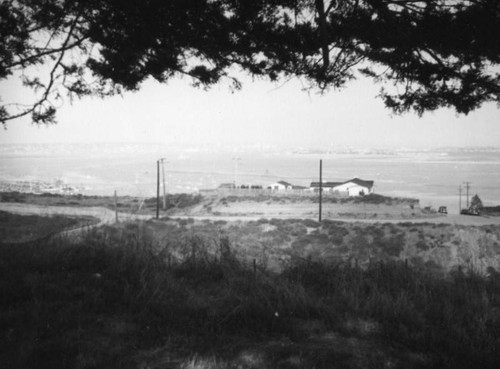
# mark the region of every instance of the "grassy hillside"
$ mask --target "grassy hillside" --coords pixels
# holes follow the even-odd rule
[[[363,265],[339,259],[303,254],[283,261],[279,270],[272,271],[261,259],[253,261],[258,246],[243,242],[259,228],[270,256],[276,240],[312,235],[320,246],[325,238],[341,244],[355,231],[333,223],[321,227],[315,222],[256,222],[240,227],[240,240],[234,238],[231,229],[235,224],[167,221],[123,224],[89,231],[80,243],[70,245],[63,240],[0,246],[0,362],[11,368],[363,368],[496,368],[500,362],[500,275],[492,268],[484,277],[468,268],[453,271],[444,278],[422,267],[396,260],[380,259]],[[396,253],[402,240],[382,225],[379,240],[387,245],[389,255]]]
[[[174,255],[180,256],[194,241],[213,251],[221,237],[226,237],[233,247],[233,252],[241,259],[251,263],[255,259],[257,264],[267,269],[279,272],[290,262],[299,260],[324,261],[329,263],[348,262],[364,267],[371,263],[381,261],[386,262],[399,261],[406,262],[415,267],[433,269],[442,274],[456,269],[460,266],[473,269],[478,272],[487,273],[489,267],[500,270],[500,230],[495,226],[483,226],[479,227],[424,223],[415,224],[411,223],[382,223],[376,224],[343,222],[326,220],[321,223],[308,219],[262,219],[255,221],[216,221],[187,219],[179,220],[166,218],[160,222],[152,221],[130,225],[118,225],[107,230],[116,237],[131,238],[130,232],[139,232],[149,239],[158,250],[168,247]]]

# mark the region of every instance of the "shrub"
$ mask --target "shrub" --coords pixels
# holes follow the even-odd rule
[[[326,229],[331,242],[338,245],[342,244],[344,237],[348,235],[349,231],[347,230],[345,225],[337,225],[336,223],[332,222],[325,222],[327,221],[323,222],[323,228]]]
[[[400,255],[404,248],[404,240],[405,236],[401,233],[384,239],[382,242],[384,244],[383,249],[388,255],[396,257]]]
[[[304,218],[303,223],[306,227],[313,228],[318,228],[321,224],[319,222],[312,219],[305,219]]]

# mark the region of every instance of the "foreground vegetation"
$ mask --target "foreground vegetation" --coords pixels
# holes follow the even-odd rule
[[[495,368],[500,362],[500,275],[491,268],[487,276],[480,276],[472,270],[458,270],[442,278],[422,268],[395,261],[371,262],[363,267],[338,260],[321,261],[309,258],[291,258],[277,273],[237,255],[236,247],[223,231],[211,242],[197,234],[187,232],[184,239],[156,241],[147,230],[147,225],[135,223],[92,230],[76,243],[61,238],[15,245],[0,245],[0,360],[11,368],[301,368],[394,368]]]

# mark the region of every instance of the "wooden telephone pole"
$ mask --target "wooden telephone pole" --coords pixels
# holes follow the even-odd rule
[[[321,224],[322,220],[322,161],[320,158],[319,177],[319,221]]]
[[[462,197],[462,187],[463,186],[459,185],[459,214],[461,214],[461,210],[462,210],[461,206],[463,205],[461,205]]]
[[[238,165],[239,163],[242,159],[238,157],[233,157],[232,159],[234,162],[234,186],[235,190],[237,186],[238,169]]]
[[[119,220],[118,219],[118,203],[117,196],[117,192],[115,189],[114,194],[114,200],[115,216],[115,221],[117,224]]]
[[[160,189],[160,160],[157,160],[157,194],[156,215],[156,219],[159,219],[159,211],[160,203],[159,205]]]
[[[469,209],[469,196],[470,182],[465,182],[466,190],[466,208]]]
[[[162,165],[162,177],[163,195],[163,210],[166,210],[166,190],[165,179],[165,175],[164,164],[165,158],[161,158],[160,160]]]

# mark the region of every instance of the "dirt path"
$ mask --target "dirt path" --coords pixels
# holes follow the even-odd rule
[[[115,223],[115,211],[102,207],[86,207],[64,206],[48,206],[19,203],[0,203],[0,211],[3,211],[20,214],[30,214],[50,216],[55,214],[73,216],[91,216],[100,220],[100,224]],[[118,213],[118,217],[120,221],[123,221],[139,219],[150,219],[152,216],[126,213]]]
[[[0,203],[0,211],[3,211],[23,215],[36,215],[41,216],[62,215],[74,217],[91,217],[96,218],[99,222],[95,224],[89,225],[62,231],[58,235],[71,236],[77,236],[82,233],[82,231],[107,224],[111,224],[116,222],[115,212],[109,209],[102,207],[85,207],[63,206],[48,206],[20,203]],[[121,221],[125,221],[143,219],[141,220],[151,219],[151,216],[130,214],[126,213],[119,213],[117,218]]]
[[[43,216],[48,216],[57,214],[61,215],[76,216],[89,216],[100,220],[95,226],[115,223],[115,211],[102,207],[48,206],[20,203],[0,203],[0,210],[18,214],[33,214]],[[478,226],[483,225],[500,225],[500,217],[465,216],[461,215],[448,215],[432,218],[419,218],[363,219],[343,217],[328,217],[324,219],[346,222],[381,223],[400,223],[404,222],[417,223],[442,223],[449,224]],[[279,218],[283,219],[298,218],[303,218],[302,214],[298,214],[294,216],[290,214],[284,215],[269,214],[268,216],[262,215],[223,215],[219,216],[209,215],[186,215],[178,216],[174,215],[170,218],[204,220],[245,221],[256,220],[264,218]],[[118,213],[118,221],[145,220],[154,218],[149,215],[142,215],[126,213]],[[316,216],[307,218],[317,219]],[[78,230],[72,230],[69,232],[75,232]]]

